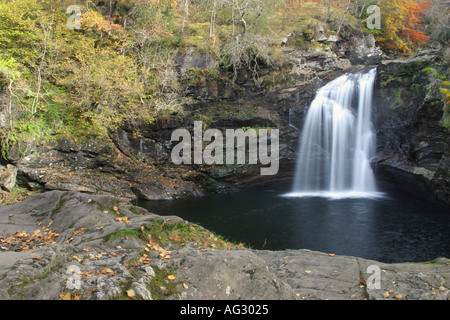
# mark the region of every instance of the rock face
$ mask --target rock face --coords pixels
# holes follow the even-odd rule
[[[449,174],[450,170],[448,157],[450,142],[449,129],[442,125],[444,113],[444,100],[440,92],[441,82],[429,73],[422,70],[426,67],[448,70],[448,63],[436,52],[424,52],[409,60],[397,60],[385,61],[380,64],[374,100],[375,118],[378,135],[378,153],[376,164],[381,180],[395,180],[398,187],[416,194],[421,194],[426,197],[437,198],[447,203],[450,203],[450,181]],[[422,191],[417,193],[417,188]]]
[[[343,29],[341,33],[341,41],[337,41],[334,51],[340,57],[346,57],[353,65],[377,65],[383,59],[383,53],[380,48],[376,46],[375,39],[373,35],[355,31],[346,26]]]
[[[53,191],[35,195],[16,205],[0,207],[0,299],[120,299],[233,300],[354,299],[400,299],[445,300],[449,298],[450,264],[449,259],[441,259],[429,264],[386,264],[352,257],[338,256],[306,250],[260,251],[241,248],[230,248],[219,249],[189,240],[180,244],[173,234],[171,239],[162,239],[161,230],[187,230],[205,234],[210,241],[214,235],[177,217],[159,217],[120,199],[104,195],[95,196],[74,192]],[[371,286],[373,270],[379,270],[379,286]],[[143,229],[154,231],[140,234]],[[157,239],[166,241],[156,244]]]
[[[33,189],[53,190],[76,191],[114,195],[127,199],[134,199],[139,198],[151,200],[203,195],[204,191],[200,186],[179,177],[184,174],[183,170],[176,171],[162,170],[153,163],[145,163],[124,153],[110,140],[101,141],[96,138],[76,143],[73,139],[62,139],[28,148],[25,156],[20,157],[14,162],[19,170],[19,178],[21,184]]]

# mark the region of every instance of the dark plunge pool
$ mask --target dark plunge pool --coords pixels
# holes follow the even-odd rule
[[[175,215],[191,222],[197,223],[235,242],[242,242],[255,249],[279,250],[290,249],[307,249],[329,253],[361,257],[389,263],[396,262],[417,262],[430,261],[440,257],[450,258],[450,213],[443,209],[415,198],[392,194],[377,198],[346,198],[332,199],[324,197],[286,197],[284,192],[276,191],[255,191],[233,194],[208,196],[203,198],[168,201],[155,201],[138,203],[150,211],[163,216]]]

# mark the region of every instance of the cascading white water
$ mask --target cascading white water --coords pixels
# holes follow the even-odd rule
[[[319,90],[309,109],[304,124],[300,144],[293,190],[288,196],[305,196],[362,197],[378,195],[374,174],[369,162],[375,153],[375,136],[371,121],[372,98],[376,69],[370,71],[344,75],[327,84]]]

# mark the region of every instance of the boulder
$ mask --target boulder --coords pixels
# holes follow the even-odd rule
[[[0,166],[0,188],[2,188],[9,192],[11,192],[16,184],[16,179],[18,171],[18,170],[15,166],[11,165],[8,164],[7,167]]]

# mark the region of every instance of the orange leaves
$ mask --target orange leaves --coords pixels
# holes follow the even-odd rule
[[[183,239],[182,239],[177,236],[172,236],[174,237],[168,237],[170,241],[171,240],[175,242],[182,242],[185,240]]]
[[[382,34],[377,36],[377,40],[381,47],[387,50],[402,51],[404,54],[410,52],[414,46],[416,47],[420,44],[426,43],[428,41],[428,37],[422,29],[422,16],[430,6],[429,0],[422,1],[412,0],[382,0],[379,4],[382,13],[383,27]]]
[[[149,243],[146,245],[151,249],[160,252],[160,257],[162,257],[164,259],[170,259],[170,254],[174,251],[168,251],[162,248],[160,245],[153,241],[152,240],[151,234],[148,235],[148,239]]]
[[[73,235],[77,235],[85,231],[87,229],[85,228],[81,228],[73,232]]]
[[[104,274],[112,274],[115,272],[111,269],[109,268],[105,268],[101,270],[101,273]]]
[[[127,217],[120,217],[115,219],[117,222],[121,222],[127,224],[131,223],[130,222]]]
[[[72,258],[77,261],[81,263],[82,263],[82,258],[81,260],[78,256],[74,255],[73,254]]]
[[[78,295],[71,293],[73,294],[69,293],[66,293],[64,292],[59,295],[59,296],[61,300],[80,300],[80,298]]]
[[[144,264],[149,264],[150,262],[149,258],[148,260],[148,256],[147,254],[143,254],[138,261],[139,263]]]
[[[61,300],[71,300],[71,294],[69,293],[62,293],[60,296]]]
[[[127,296],[130,298],[134,298],[136,295],[135,291],[133,289],[129,289],[128,291],[127,289]]]
[[[20,231],[2,236],[0,236],[0,249],[5,251],[9,250],[13,250],[17,252],[30,251],[38,248],[44,246],[54,244],[56,243],[55,240],[59,235],[54,230],[50,231],[49,226],[53,223],[51,222],[47,225],[42,225],[42,232],[39,228],[32,233],[34,234],[30,234],[25,231]],[[43,223],[39,223],[40,226]]]

